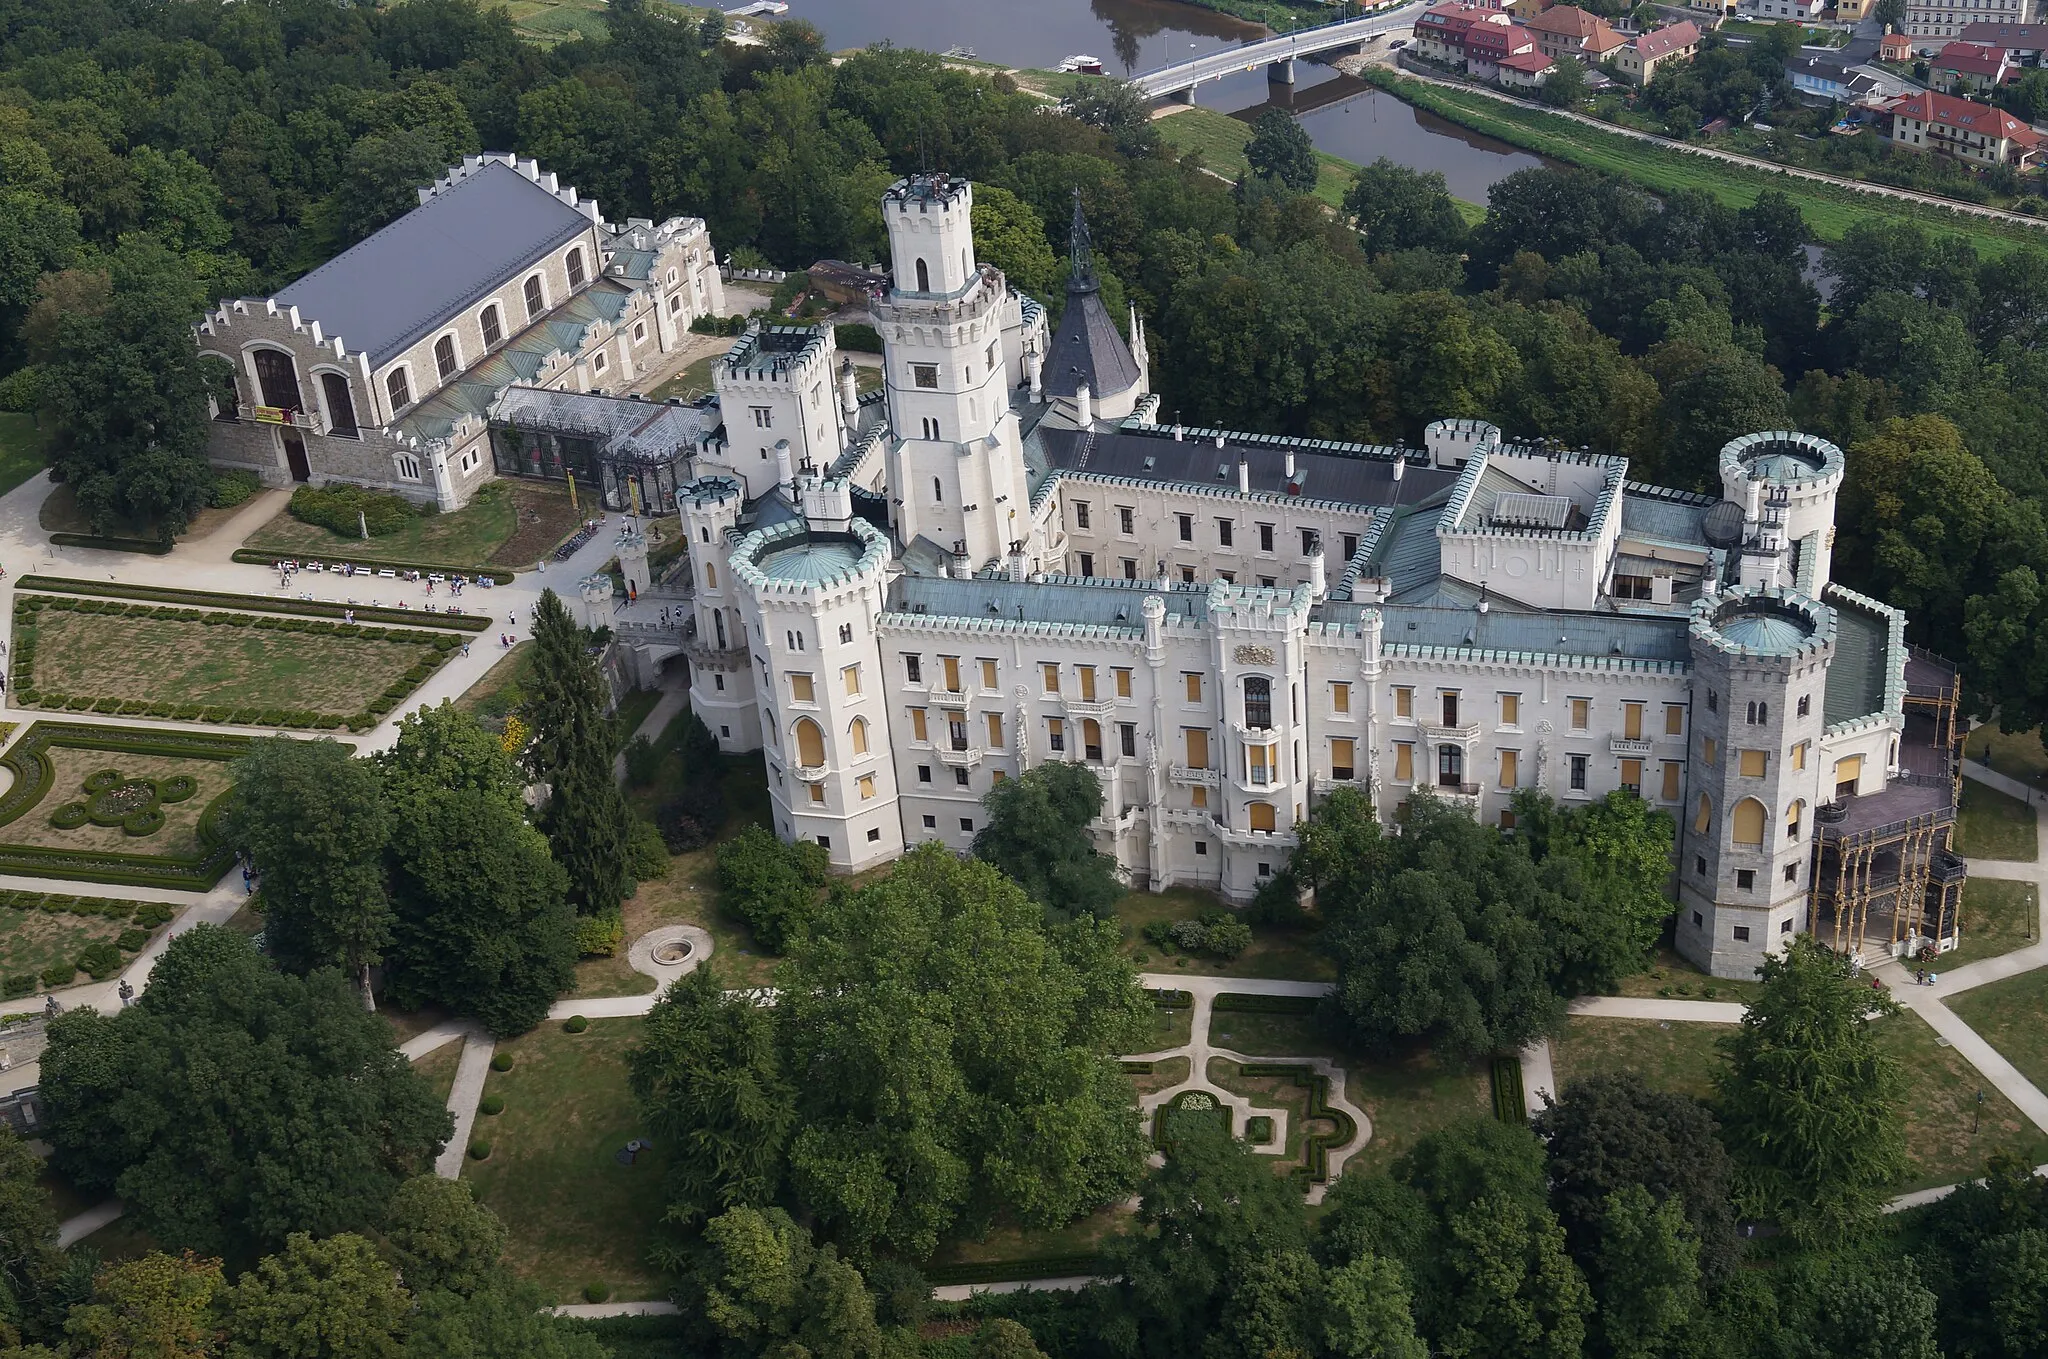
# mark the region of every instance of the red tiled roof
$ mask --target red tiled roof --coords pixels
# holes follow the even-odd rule
[[[1474,25],[1465,37],[1468,53],[1485,56],[1504,55],[1529,49],[1534,45],[1528,34],[1518,26],[1511,27],[1490,24]]]
[[[2001,77],[2009,67],[2006,51],[2003,47],[1989,47],[1958,41],[1946,44],[1932,64],[1932,69],[1947,70],[1994,79]]]
[[[1608,26],[1601,18],[1575,6],[1557,5],[1528,21],[1527,26],[1533,30],[1583,39]]]
[[[1533,75],[1539,73],[1554,64],[1550,58],[1534,50],[1527,50],[1501,57],[1496,64],[1502,67]]]
[[[2000,110],[1932,91],[1923,91],[1910,95],[1897,97],[1883,107],[1893,115],[1971,132],[1994,139],[2008,139],[2019,145],[2031,147],[2040,144],[2042,138],[2028,124]]]
[[[1987,21],[1965,24],[1958,37],[1963,42],[2011,48],[2041,49],[2048,46],[2048,25],[2019,25]]]
[[[1642,59],[1649,60],[1659,59],[1673,52],[1698,43],[1700,39],[1700,31],[1689,19],[1639,35],[1633,44]]]

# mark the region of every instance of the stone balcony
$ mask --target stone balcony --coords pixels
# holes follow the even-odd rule
[[[1635,758],[1646,757],[1652,754],[1654,749],[1653,742],[1647,739],[1631,738],[1616,736],[1610,738],[1610,753],[1616,756]]]
[[[1424,740],[1432,745],[1451,744],[1470,746],[1479,739],[1481,728],[1476,722],[1453,726],[1423,724],[1420,729]]]
[[[934,748],[940,763],[952,768],[972,769],[978,767],[982,761],[984,753],[980,747],[974,746],[964,749],[957,749],[947,745],[940,745]]]

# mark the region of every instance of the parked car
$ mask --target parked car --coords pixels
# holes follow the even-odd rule
[[[1389,50],[1398,49],[1408,45],[1408,39],[1397,39],[1389,44]]]

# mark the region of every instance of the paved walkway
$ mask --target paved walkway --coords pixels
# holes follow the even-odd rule
[[[557,1306],[552,1309],[554,1315],[567,1318],[592,1319],[626,1316],[675,1315],[681,1312],[674,1302],[663,1300],[633,1302],[614,1302],[598,1304],[574,1304]]]

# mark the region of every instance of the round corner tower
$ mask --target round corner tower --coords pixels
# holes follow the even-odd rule
[[[1782,430],[1754,433],[1731,441],[1720,450],[1719,471],[1724,497],[1744,510],[1744,582],[1795,585],[1803,579],[1809,583],[1808,593],[1816,597],[1829,580],[1837,497],[1845,475],[1845,458],[1840,448],[1816,435]],[[1753,554],[1761,562],[1774,553],[1783,555],[1787,569],[1776,581],[1752,581],[1749,560]],[[1812,551],[1811,573],[1801,555]]]
[[[1813,830],[1819,787],[1819,746],[1825,719],[1820,697],[1834,649],[1834,621],[1830,609],[1785,588],[1741,587],[1695,603],[1690,628],[1693,691],[1685,799],[1679,811],[1677,948],[1682,954],[1715,976],[1749,980],[1766,956],[1780,952],[1795,934],[1808,930]]]
[[[690,699],[692,708],[725,752],[758,750],[762,743],[744,620],[728,564],[729,542],[745,503],[742,483],[729,477],[711,475],[678,487],[676,499],[690,558],[695,598],[693,612],[685,630],[684,647],[690,666]]]
[[[890,546],[884,533],[847,511],[816,521],[789,521],[749,534],[733,545],[730,556],[733,583],[750,635],[757,710],[765,741],[775,829],[784,840],[811,840],[824,847],[835,871],[857,871],[900,855],[904,848],[881,665],[879,631]],[[819,494],[820,503],[846,498],[843,483],[826,482]]]

